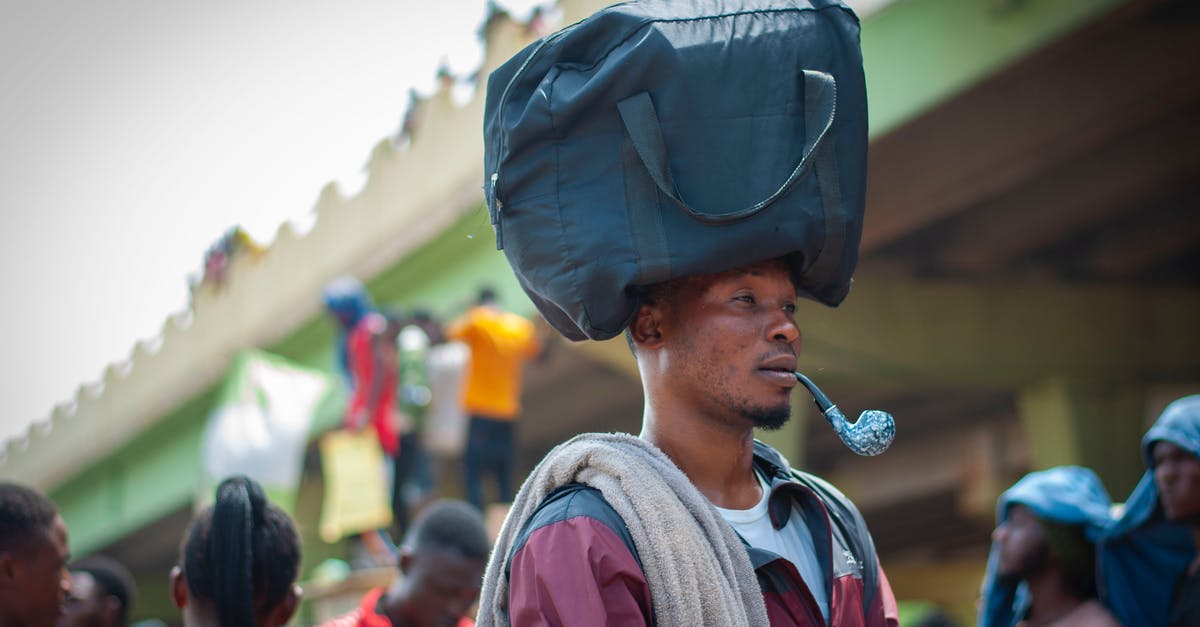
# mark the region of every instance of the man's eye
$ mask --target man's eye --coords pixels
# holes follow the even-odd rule
[[[797,306],[793,303],[790,303],[783,306],[784,311],[790,314],[795,314],[797,310]]]
[[[750,304],[754,304],[756,302],[753,295],[740,295],[734,298],[736,300]]]

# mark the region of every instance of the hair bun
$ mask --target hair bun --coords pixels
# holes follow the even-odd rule
[[[237,475],[228,478],[221,482],[216,491],[216,506],[221,508],[222,504],[227,507],[236,504],[249,513],[251,521],[255,524],[261,524],[264,520],[267,499],[264,490],[256,481],[244,475]]]

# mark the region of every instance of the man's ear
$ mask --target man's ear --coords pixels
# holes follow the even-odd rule
[[[661,305],[650,303],[640,305],[629,327],[631,335],[636,345],[640,348],[655,349],[661,347],[663,342],[662,333],[662,314]]]
[[[271,610],[270,615],[266,617],[268,625],[276,626],[274,625],[282,626],[287,625],[291,620],[298,608],[301,599],[303,595],[301,588],[297,585],[293,585],[285,594],[278,604]]]
[[[0,552],[0,588],[8,588],[16,580],[17,560],[15,555],[11,552]]]
[[[411,573],[414,558],[411,550],[407,548],[402,548],[399,555],[398,565],[401,572],[407,575]]]
[[[177,565],[172,568],[170,572],[170,589],[172,600],[176,606],[181,609],[185,608],[188,603],[188,593],[187,586],[181,567]]]
[[[108,594],[103,599],[101,612],[104,618],[101,624],[112,625],[120,625],[119,619],[121,608],[121,601],[114,595]]]

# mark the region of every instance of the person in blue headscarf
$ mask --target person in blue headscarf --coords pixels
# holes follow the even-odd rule
[[[395,356],[395,334],[389,334],[389,326],[383,315],[376,311],[368,293],[359,281],[351,277],[341,277],[330,283],[323,291],[323,298],[329,311],[338,320],[339,334],[337,345],[339,362],[349,387],[350,394],[343,422],[343,428],[357,430],[369,426],[374,428],[384,453],[394,460],[399,454],[398,418],[396,414],[396,386],[397,366]]]
[[[997,504],[997,522],[983,587],[983,599],[978,624],[982,627],[1011,627],[1018,624],[1067,626],[1080,625],[1106,627],[1119,625],[1096,598],[1095,542],[1109,523],[1110,498],[1093,470],[1076,466],[1064,466],[1028,474],[1002,494]]]
[[[339,334],[336,344],[341,372],[348,386],[353,387],[353,377],[348,348],[348,337],[362,319],[375,310],[369,295],[360,281],[352,277],[339,277],[331,282],[323,289],[322,296],[327,309],[337,321]]]
[[[1099,564],[1102,598],[1124,624],[1151,627],[1170,625],[1200,625],[1200,556],[1196,553],[1200,540],[1200,394],[1177,399],[1167,407],[1142,439],[1142,454],[1147,470],[1127,501],[1123,513],[1106,532],[1100,543]]]

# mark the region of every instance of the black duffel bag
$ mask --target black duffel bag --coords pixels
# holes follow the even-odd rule
[[[787,257],[802,295],[834,307],[846,297],[857,258],[864,202],[867,134],[866,101],[857,16],[839,2],[763,0],[649,0],[616,5],[532,44],[491,74],[488,82],[485,118],[485,190],[498,248],[503,249],[523,288],[549,322],[569,339],[607,339],[622,332],[639,305],[639,287],[682,276],[721,271],[772,258]]]

